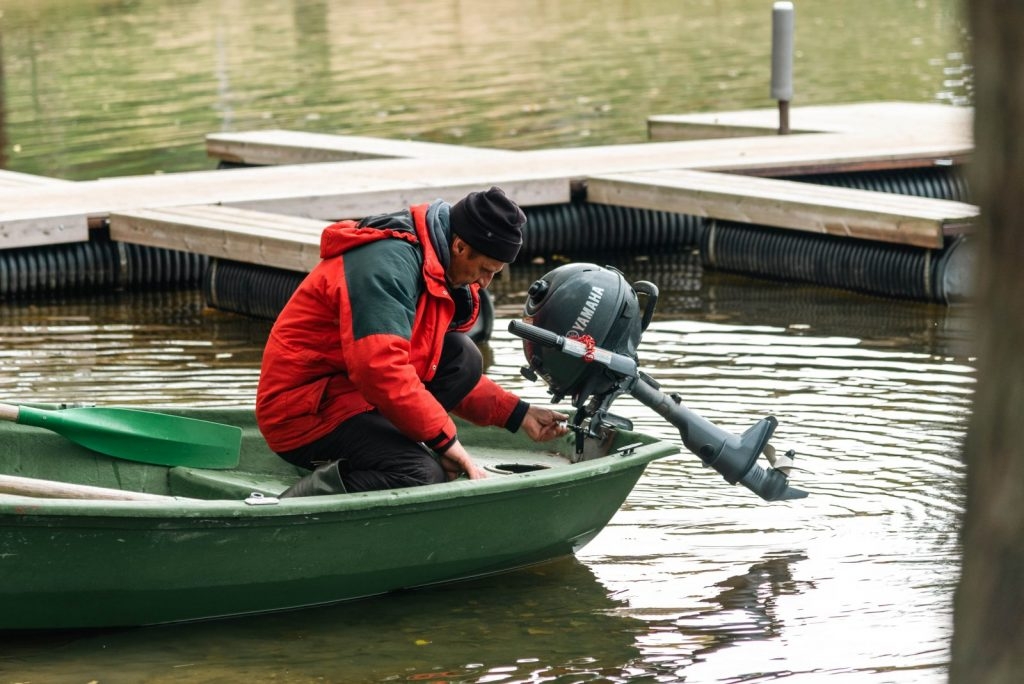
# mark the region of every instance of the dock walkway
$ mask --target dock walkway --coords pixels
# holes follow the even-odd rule
[[[790,182],[751,177],[918,167],[965,162],[972,152],[970,110],[943,105],[882,104],[810,109],[819,132],[783,136],[727,137],[564,149],[510,152],[398,141],[377,146],[377,158],[106,179],[74,183],[28,184],[14,188],[0,187],[0,249],[86,240],[89,226],[117,217],[117,238],[182,249],[181,239],[165,231],[168,225],[184,226],[179,207],[186,207],[198,230],[226,230],[224,207],[245,210],[255,252],[249,257],[261,264],[261,250],[274,226],[289,225],[281,215],[321,222],[358,217],[439,198],[453,201],[469,191],[497,184],[524,206],[569,203],[573,190],[587,189],[587,200],[691,213],[704,216],[931,247],[941,245],[942,235],[968,229],[978,211],[972,205],[859,191],[795,188]],[[770,110],[715,115],[726,127],[770,124]],[[368,147],[364,138],[333,139],[334,154],[347,147]],[[239,230],[232,230],[233,258],[246,260]],[[130,216],[148,216],[149,227],[127,225]],[[803,109],[792,110],[792,125],[803,130]],[[221,153],[242,161],[260,158],[236,153],[239,147]],[[869,122],[872,130],[855,130],[852,121]],[[309,236],[297,234],[294,242],[301,251]],[[258,135],[252,134],[247,144],[255,151]],[[273,239],[287,241],[287,229]],[[282,159],[279,151],[262,159]],[[165,221],[154,218],[163,210]]]
[[[201,205],[154,209],[142,209],[111,213],[109,221],[111,240],[177,250],[214,257],[303,272],[311,270],[320,259],[320,238],[325,224],[321,221],[214,205]]]
[[[72,182],[58,179],[6,170],[0,168],[0,191],[7,189],[22,189],[27,187],[58,184]]]
[[[943,137],[958,138],[963,132],[972,130],[974,112],[971,108],[907,102],[870,102],[839,105],[807,106],[791,109],[790,134],[835,133],[863,134],[876,127],[890,134],[912,133],[925,130],[937,140]],[[778,129],[778,114],[776,109],[757,109],[752,110],[674,115],[652,115],[647,119],[648,139],[654,141],[702,140],[715,138],[750,137],[776,134]]]
[[[977,215],[977,208],[967,203],[764,178],[746,177],[740,182],[728,174],[681,170],[667,170],[591,177],[587,182],[587,201],[626,207],[681,213],[715,219],[862,239],[876,240],[937,249],[942,247],[946,236],[969,232]]]
[[[273,130],[207,134],[206,139],[207,155],[224,163],[251,165],[273,165],[300,164],[373,159],[415,158],[433,159],[446,158],[473,158],[510,152],[493,148],[484,148],[407,140],[396,140],[359,136],[325,134],[275,129]]]

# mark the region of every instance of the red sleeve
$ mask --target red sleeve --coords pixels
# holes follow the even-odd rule
[[[517,430],[528,405],[512,393],[502,388],[489,378],[484,375],[476,386],[455,409],[456,414],[478,425],[485,425],[505,427],[513,431]]]
[[[454,440],[457,433],[454,422],[442,406],[426,388],[409,361],[409,341],[395,335],[379,334],[352,341],[345,346],[350,378],[366,400],[375,407],[409,438],[426,443],[432,449],[442,453]]]

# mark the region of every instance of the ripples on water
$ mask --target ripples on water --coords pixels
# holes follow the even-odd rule
[[[586,259],[616,265],[632,280],[652,280],[662,289],[658,312],[640,349],[643,368],[696,412],[736,433],[770,412],[781,420],[773,443],[800,453],[794,483],[812,493],[805,501],[767,505],[741,487],[731,487],[687,452],[651,465],[617,517],[578,558],[489,579],[313,611],[169,628],[6,638],[0,653],[0,681],[201,682],[265,681],[604,682],[939,682],[945,679],[963,478],[959,452],[973,387],[966,311],[706,273],[690,255],[631,258],[615,255]],[[771,106],[767,95],[770,3],[759,0],[541,3],[331,2],[320,0],[196,0],[180,3],[93,0],[1,0],[0,167],[73,179],[208,168],[201,142],[210,131],[275,127],[523,149],[643,141],[647,115]],[[157,405],[251,405],[268,323],[205,309],[197,292],[116,294],[86,301],[0,302],[0,400]],[[959,6],[952,0],[810,0],[797,4],[796,104],[903,99],[963,104],[971,89],[959,43]],[[524,301],[526,287],[552,265],[522,265],[494,284],[500,318],[488,351],[490,375],[534,401],[546,401],[544,389],[520,377],[521,345],[503,329]],[[679,443],[678,431],[627,396],[614,405],[640,429]]]
[[[203,308],[202,294],[192,291],[99,296],[89,300],[0,304],[0,395],[24,401],[114,403],[211,406],[252,403],[262,349],[270,324]]]
[[[121,175],[209,168],[202,145],[210,132],[277,128],[525,149],[644,141],[647,115],[775,106],[769,95],[772,3],[764,0],[648,0],[622,3],[563,0],[556,2],[405,0],[370,2],[311,0],[194,0],[188,2],[85,0],[0,0],[0,52],[5,86],[0,95],[0,168],[78,180]],[[969,69],[964,66],[959,3],[953,0],[803,0],[797,8],[793,106],[871,100],[936,101],[964,105],[970,94]]]
[[[817,681],[824,675],[876,682],[940,681],[944,676],[958,558],[956,528],[962,504],[960,447],[974,381],[965,349],[963,311],[701,273],[691,257],[613,261],[633,281],[674,270],[640,350],[642,368],[697,413],[736,433],[770,412],[781,420],[773,443],[797,450],[803,467],[793,481],[812,495],[801,502],[767,505],[741,487],[731,487],[687,451],[651,465],[617,517],[575,560],[462,586],[373,600],[326,610],[199,626],[135,631],[22,643],[12,664],[0,657],[0,668],[58,675],[74,665],[104,681],[138,681],[141,673],[163,672],[174,681],[233,681],[230,676],[309,675],[333,671],[336,681],[524,681],[688,681],[692,682]],[[0,397],[19,400],[251,405],[260,352],[269,324],[203,308],[199,294],[187,292],[112,296],[104,302],[6,305],[0,333]],[[547,400],[543,388],[520,377],[521,345],[505,329],[531,282],[551,265],[522,265],[494,285],[499,317],[488,351],[490,375],[534,402]],[[614,405],[640,429],[679,443],[677,430],[627,396]],[[111,647],[118,653],[118,670],[109,670]]]

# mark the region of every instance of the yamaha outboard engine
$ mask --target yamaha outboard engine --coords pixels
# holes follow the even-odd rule
[[[632,428],[630,421],[607,412],[616,397],[626,392],[661,415],[679,429],[684,446],[733,485],[738,482],[768,501],[803,498],[807,493],[788,485],[788,473],[795,455],[792,450],[779,457],[768,442],[778,424],[774,416],[765,417],[738,437],[716,426],[684,407],[678,395],[664,395],[655,381],[638,369],[637,352],[642,334],[651,321],[659,293],[656,285],[642,280],[630,286],[619,271],[581,262],[559,267],[540,278],[530,287],[522,321],[511,321],[509,331],[524,339],[524,351],[528,364],[522,371],[530,379],[543,378],[556,403],[568,395],[576,409],[572,426],[577,436],[577,453],[581,455],[586,437],[600,437],[604,427]],[[772,466],[766,469],[756,463],[762,452]]]
[[[528,293],[524,321],[572,339],[586,340],[635,359],[642,334],[650,322],[658,289],[648,282],[638,282],[631,287],[620,273],[612,269],[582,263],[562,266],[533,283]],[[525,339],[524,350],[530,366],[544,378],[557,402],[565,395],[572,395],[574,399],[605,395],[619,384],[618,376],[601,365],[589,363],[584,359],[574,358],[548,346],[537,344]],[[647,295],[647,307],[641,317],[638,291]]]

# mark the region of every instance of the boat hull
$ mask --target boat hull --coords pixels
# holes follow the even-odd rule
[[[169,485],[163,500],[121,501],[41,499],[0,494],[0,629],[45,629],[142,625],[300,608],[495,573],[572,554],[594,537],[618,510],[650,461],[679,450],[653,439],[622,452],[556,467],[559,457],[545,452],[529,452],[519,442],[475,448],[497,473],[482,482],[465,480],[408,489],[279,500],[270,495],[230,499],[181,498]],[[113,466],[130,472],[129,480],[157,483],[161,473],[154,466],[120,463]],[[501,470],[513,457],[523,459],[546,466],[508,474]],[[94,456],[77,452],[63,455],[80,466]],[[634,432],[615,437],[637,443]],[[109,468],[110,458],[95,462]],[[483,439],[488,433],[465,432]],[[160,491],[156,484],[141,488]]]

